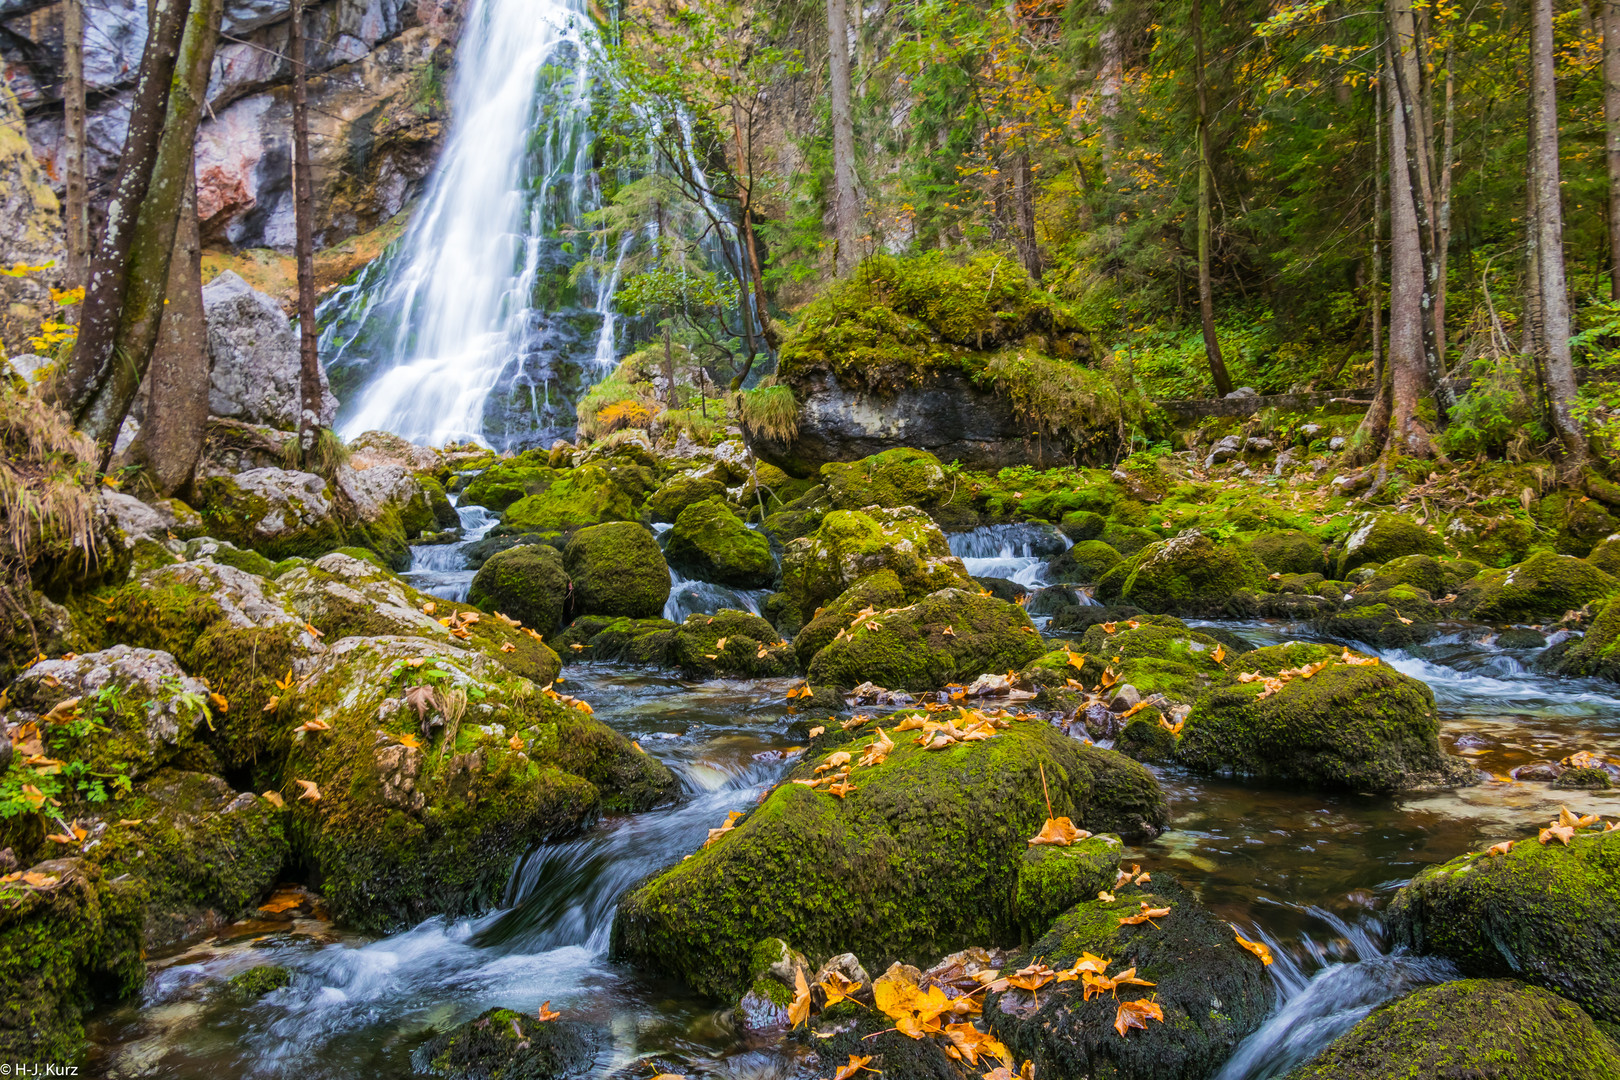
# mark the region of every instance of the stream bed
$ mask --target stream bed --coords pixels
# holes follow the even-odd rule
[[[543,1002],[608,1033],[594,1074],[648,1076],[651,1057],[697,1076],[763,1078],[804,1076],[790,1049],[760,1044],[734,1027],[727,1009],[608,959],[608,938],[617,897],[634,882],[694,849],[729,811],[751,807],[790,767],[794,719],[783,695],[796,679],[687,683],[667,672],[590,662],[565,668],[565,688],[593,705],[597,716],[667,763],[681,778],[684,796],[674,807],[605,819],[580,837],[534,850],[517,865],[500,909],[469,920],[434,919],[382,939],[350,934],[317,920],[242,923],[174,954],[152,957],[142,997],[93,1019],[90,1074],[117,1077],[404,1077],[412,1075],[411,1053],[425,1038],[497,1005],[532,1012]],[[1561,792],[1507,775],[1519,765],[1588,749],[1613,753],[1620,736],[1620,689],[1528,671],[1528,655],[1495,648],[1486,634],[1460,631],[1421,648],[1379,653],[1387,663],[1431,686],[1441,711],[1444,745],[1490,776],[1471,789],[1389,798],[1250,787],[1155,767],[1172,805],[1173,827],[1153,842],[1128,847],[1123,858],[1182,879],[1215,913],[1272,946],[1280,1005],[1219,1074],[1220,1080],[1254,1080],[1281,1074],[1311,1056],[1378,1004],[1414,986],[1455,977],[1445,961],[1387,953],[1379,912],[1396,888],[1423,867],[1516,836],[1556,815],[1559,806],[1620,817],[1620,792]],[[1039,589],[1043,556],[1002,537],[966,535],[952,543],[984,573]],[[250,1004],[224,993],[224,980],[263,962],[291,969],[292,983]],[[446,549],[415,574],[419,586],[463,597],[470,576]],[[1302,628],[1278,622],[1215,622],[1257,646],[1311,638]],[[724,602],[724,591],[685,581],[681,613]]]

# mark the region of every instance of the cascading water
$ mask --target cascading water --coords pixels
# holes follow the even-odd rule
[[[581,251],[581,223],[600,204],[588,124],[592,101],[589,55],[583,34],[588,20],[582,0],[475,0],[462,37],[450,99],[455,116],[449,142],[418,211],[397,247],[322,304],[323,355],[343,406],[338,421],[345,438],[378,428],[430,446],[468,438],[503,448],[542,444],[574,430],[573,406],[581,391],[610,371],[616,355],[612,299],[619,271],[574,273],[586,254],[605,267],[609,251]]]

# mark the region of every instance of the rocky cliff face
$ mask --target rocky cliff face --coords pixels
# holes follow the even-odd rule
[[[0,269],[17,265],[40,266],[62,259],[58,201],[23,136],[23,117],[15,98],[5,86],[0,84]],[[26,274],[19,276],[0,275],[0,354],[26,351],[23,340],[35,330],[52,305],[48,288],[40,275]]]
[[[329,246],[386,222],[417,193],[436,154],[446,115],[444,92],[450,49],[458,30],[465,0],[330,0],[309,7],[306,31],[313,73],[310,89],[318,246]],[[287,247],[292,243],[289,63],[285,58],[289,34],[286,0],[229,0],[209,93],[209,108],[198,137],[197,172],[205,243],[238,247]],[[146,34],[145,0],[108,0],[85,5],[88,157],[92,198],[110,188],[127,123],[130,95]],[[0,51],[6,79],[26,113],[28,141],[54,184],[63,176],[60,4],[26,0],[0,0]]]

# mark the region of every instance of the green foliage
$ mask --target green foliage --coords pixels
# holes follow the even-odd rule
[[[798,430],[798,404],[790,387],[777,384],[774,376],[768,376],[757,388],[734,393],[730,399],[731,410],[750,437],[785,444],[792,441]]]
[[[1508,456],[1521,461],[1533,448],[1546,443],[1550,436],[1544,421],[1544,410],[1534,394],[1535,370],[1531,358],[1520,355],[1478,358],[1472,365],[1473,384],[1450,414],[1451,423],[1441,434],[1440,445],[1448,454],[1456,456]]]

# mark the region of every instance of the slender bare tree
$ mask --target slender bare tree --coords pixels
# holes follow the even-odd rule
[[[849,273],[860,261],[857,236],[861,210],[857,188],[852,111],[852,82],[848,49],[847,0],[827,0],[827,13],[834,180],[833,200],[835,245],[835,272],[839,277]]]
[[[68,287],[85,286],[89,259],[88,206],[85,115],[86,103],[83,57],[84,29],[82,0],[63,0],[64,110],[65,197],[64,218],[66,236],[67,280]]]
[[[1602,0],[1605,145],[1608,180],[1608,210],[1611,298],[1620,300],[1620,0]]]
[[[1197,228],[1198,291],[1202,330],[1207,359],[1218,396],[1232,394],[1233,386],[1224,362],[1214,322],[1210,262],[1212,173],[1209,139],[1209,115],[1201,0],[1193,0],[1191,14],[1195,53],[1195,72],[1199,169]]]
[[[296,257],[300,338],[300,379],[301,405],[300,444],[305,453],[313,449],[315,429],[319,427],[322,400],[313,258],[313,206],[308,117],[306,42],[302,24],[304,15],[303,0],[292,0],[291,29],[293,92],[293,131],[294,153],[293,176]]]

